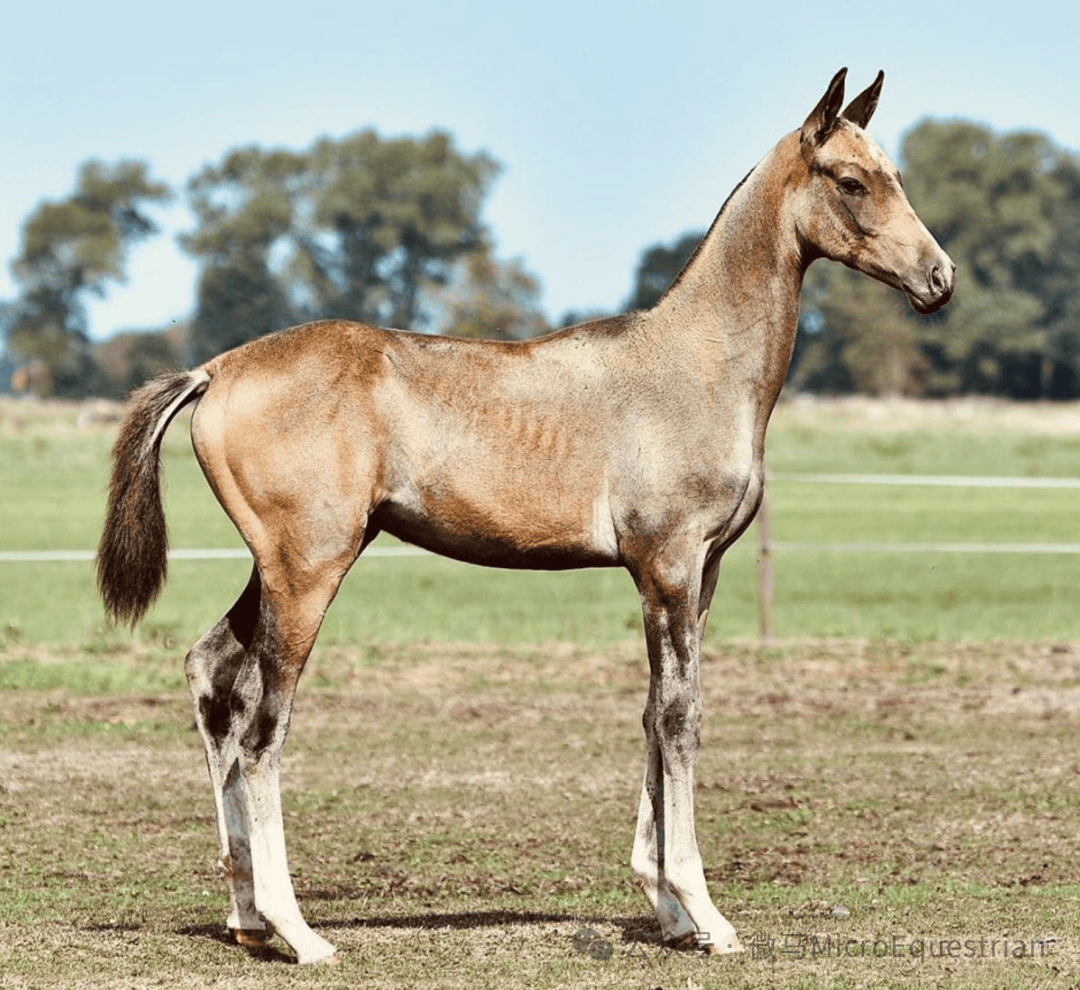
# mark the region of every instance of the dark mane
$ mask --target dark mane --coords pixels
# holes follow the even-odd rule
[[[712,223],[688,260],[668,288],[653,305],[653,308],[661,303],[681,282],[687,272],[695,262],[699,255],[704,244],[712,233],[735,194],[739,191],[753,173],[757,166],[755,166],[737,183],[723,203]]]

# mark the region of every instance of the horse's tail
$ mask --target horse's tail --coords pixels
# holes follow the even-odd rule
[[[130,407],[113,448],[113,464],[105,520],[97,555],[97,581],[107,615],[113,620],[136,625],[164,586],[167,570],[167,530],[161,499],[160,470],[160,447],[166,427],[183,406],[201,396],[209,384],[210,376],[202,367],[192,371],[162,373],[132,394]]]

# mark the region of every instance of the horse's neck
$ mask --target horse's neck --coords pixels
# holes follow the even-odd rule
[[[790,361],[798,319],[799,296],[804,269],[787,190],[791,154],[799,154],[789,138],[777,145],[730,197],[690,263],[653,312],[670,328],[677,327],[691,345],[700,372],[724,388],[731,384],[748,385],[763,406],[766,419],[780,390]]]

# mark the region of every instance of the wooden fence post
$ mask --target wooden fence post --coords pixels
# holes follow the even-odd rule
[[[758,549],[757,556],[757,593],[759,624],[759,637],[762,642],[770,642],[773,637],[773,629],[774,580],[772,555],[771,520],[768,495],[768,487],[766,483],[757,517]]]

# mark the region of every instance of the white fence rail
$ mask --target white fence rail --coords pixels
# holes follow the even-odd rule
[[[999,543],[977,542],[879,543],[875,542],[837,542],[821,543],[772,541],[769,531],[767,506],[763,506],[763,511],[759,518],[759,556],[766,557],[773,552],[1000,554],[1080,555],[1080,543]],[[846,484],[1021,489],[1080,489],[1080,478],[992,477],[969,476],[887,475],[770,472],[769,481],[821,484]],[[96,554],[88,550],[0,550],[0,563],[92,562]],[[244,548],[229,549],[204,548],[170,550],[169,560],[212,560],[247,559],[250,553]],[[417,547],[373,547],[365,551],[365,558],[382,557],[422,556],[428,553]]]
[[[944,542],[907,543],[847,542],[809,543],[772,540],[767,492],[757,522],[757,586],[760,637],[766,641],[772,638],[774,596],[772,558],[775,552],[968,554],[1023,554],[1080,555],[1080,543],[1022,543]],[[1080,478],[1058,478],[850,474],[769,472],[769,481],[817,484],[879,485],[1022,489],[1080,489]],[[18,551],[0,550],[0,563],[93,562],[96,553],[88,550]],[[209,549],[177,549],[169,552],[170,560],[217,560],[248,559],[247,549]],[[370,547],[364,557],[405,557],[426,555],[427,551],[414,547]]]
[[[82,550],[32,551],[0,551],[0,563],[83,562],[92,562],[97,555],[94,551]],[[239,559],[250,560],[250,552],[243,548],[227,549],[208,548],[204,549],[177,549],[168,551],[169,561],[188,560],[226,560]],[[429,552],[417,547],[405,546],[401,547],[372,547],[365,551],[364,557],[395,557],[428,555]]]
[[[757,570],[757,589],[760,638],[765,641],[772,639],[774,594],[772,556],[776,552],[967,554],[1039,554],[1080,555],[1080,543],[919,542],[915,543],[840,542],[816,543],[772,541],[767,490],[758,517]],[[841,474],[805,474],[769,472],[768,481],[822,484],[845,484],[1014,489],[1080,489],[1080,478],[1068,478]]]
[[[846,474],[804,474],[769,472],[769,480],[810,483],[847,484],[864,484],[979,488],[1067,489],[1080,489],[1080,478],[1003,477],[902,475],[894,474],[882,475]]]

